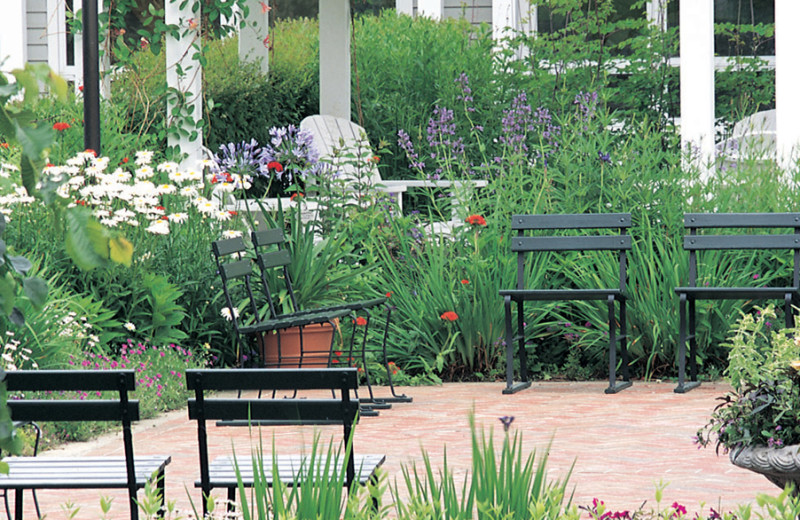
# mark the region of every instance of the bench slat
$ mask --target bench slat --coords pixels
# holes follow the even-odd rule
[[[238,369],[232,370],[210,369],[186,370],[186,378],[188,389],[193,390],[197,389],[198,377],[202,378],[202,388],[217,390],[249,390],[272,389],[280,390],[345,388],[353,390],[358,387],[357,375],[356,371],[348,369],[336,369],[313,370],[313,377],[309,377],[309,371],[304,369]]]
[[[517,290],[502,290],[498,292],[502,296],[509,296],[515,301],[576,300],[606,300],[609,295],[613,295],[616,299],[621,299],[627,297],[624,293],[618,289],[564,289],[542,290],[525,289]]]
[[[293,484],[301,473],[307,470],[307,457],[296,455],[276,456],[274,462],[271,456],[263,457],[260,462],[263,466],[263,477],[268,485],[272,485],[276,481],[273,472],[273,463],[277,464],[279,480],[285,484]],[[232,487],[238,485],[238,481],[233,457],[226,456],[217,458],[209,465],[210,481],[213,487]],[[362,484],[366,484],[376,471],[385,461],[385,456],[376,454],[355,455],[355,480]],[[236,461],[244,487],[252,487],[254,479],[253,457],[236,456]],[[328,478],[333,478],[341,475],[343,461],[341,457],[331,459],[330,464]],[[323,456],[315,461],[314,470],[314,475],[321,477],[327,462],[327,458]],[[201,482],[197,481],[194,486],[201,487]]]
[[[45,419],[49,421],[119,421],[122,409],[119,400],[10,400],[8,403],[13,419],[17,421],[40,421]],[[131,421],[136,421],[140,419],[139,402],[131,399],[128,403],[128,413]]]
[[[684,249],[689,250],[717,250],[762,249],[787,249],[800,248],[800,235],[786,234],[780,235],[690,235],[684,236]]]
[[[517,230],[546,229],[600,229],[623,228],[631,227],[631,215],[627,213],[606,213],[604,214],[568,214],[546,215],[513,215],[512,220],[512,229]]]
[[[696,299],[742,299],[761,298],[765,299],[778,298],[783,298],[784,294],[800,295],[800,289],[797,287],[676,287],[674,291],[678,294],[686,294],[691,296]]]
[[[92,371],[70,370],[40,370],[26,371],[9,371],[5,373],[5,381],[9,392],[24,391],[54,391],[58,390],[71,391],[117,391],[122,380],[125,390],[132,391],[135,387],[134,371]]]
[[[513,237],[511,241],[511,252],[546,251],[570,251],[593,250],[610,250],[615,251],[631,249],[631,237],[627,235],[608,235],[604,236],[581,236]]]
[[[124,457],[88,457],[66,458],[30,457],[8,457],[3,460],[9,464],[9,474],[0,474],[0,489],[70,489],[93,488],[127,488],[126,462]],[[134,457],[136,481],[138,487],[144,487],[154,473],[162,471],[171,461],[171,457],[164,455]]]
[[[684,224],[686,228],[761,228],[800,227],[800,213],[687,213],[684,217]]]
[[[256,421],[260,420],[283,421],[287,424],[317,424],[321,421],[327,422],[337,420],[340,425],[345,417],[349,417],[351,423],[357,415],[360,404],[355,400],[349,401],[346,406],[340,399],[227,399],[204,399],[203,410],[206,420],[234,420],[246,418]],[[193,420],[198,419],[198,402],[193,398],[188,400],[189,418]]]

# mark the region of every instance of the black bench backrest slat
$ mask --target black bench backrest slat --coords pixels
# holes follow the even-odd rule
[[[29,371],[9,371],[5,373],[5,381],[9,392],[20,391],[116,391],[120,389],[120,383],[124,384],[124,390],[133,391],[135,387],[135,377],[133,371],[94,371],[66,370],[41,370]]]
[[[684,227],[689,228],[785,228],[800,227],[800,213],[687,213],[684,217]]]
[[[243,253],[246,251],[246,247],[242,238],[243,237],[233,237],[235,238],[217,240],[212,243],[212,249],[217,256],[226,256],[237,253]]]
[[[570,251],[593,250],[631,250],[631,237],[627,235],[617,236],[564,236],[532,237],[512,237],[511,242],[511,250],[515,252],[538,251]]]
[[[310,369],[236,369],[232,370],[212,369],[203,370],[188,370],[186,376],[187,388],[195,391],[200,383],[204,389],[225,390],[265,390],[322,389],[355,390],[358,386],[357,374],[355,370],[345,369],[334,369],[314,370],[312,378]]]
[[[277,267],[290,266],[292,261],[290,252],[286,249],[282,249],[280,250],[257,254],[257,261],[260,269],[264,270]]]
[[[88,400],[10,400],[8,404],[14,421],[121,421],[121,405],[119,400]],[[138,421],[140,417],[138,401],[132,400],[127,403],[129,417],[131,421]]]
[[[251,276],[252,274],[252,269],[250,260],[238,260],[220,266],[220,273],[224,281]]]
[[[278,244],[282,244],[285,240],[284,237],[283,230],[279,228],[273,228],[271,229],[261,230],[252,232],[251,236],[254,245],[257,249],[261,247]]]
[[[800,235],[788,234],[782,235],[688,235],[684,237],[684,249],[689,250],[733,250],[756,249],[787,249],[800,248]]]
[[[512,220],[512,230],[547,229],[608,229],[619,228],[624,229],[632,226],[631,215],[627,213],[616,213],[612,214],[569,214],[547,215],[513,215]]]
[[[262,399],[258,400],[242,399],[219,399],[215,398],[204,400],[202,412],[206,420],[220,420],[224,421],[239,420],[266,421],[288,424],[323,424],[335,421],[342,423],[344,417],[349,417],[349,422],[353,422],[356,418],[358,411],[358,401],[352,400],[345,407],[338,398],[334,404],[331,399],[324,400],[306,399]],[[197,399],[190,399],[188,403],[189,416],[190,420],[197,420],[199,416]]]

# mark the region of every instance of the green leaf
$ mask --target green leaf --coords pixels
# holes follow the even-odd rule
[[[31,277],[23,280],[23,288],[26,295],[34,306],[39,309],[43,306],[47,299],[48,293],[48,285],[44,280],[38,277]]]
[[[17,272],[24,275],[32,268],[32,264],[29,260],[22,256],[8,256],[7,258],[11,267]]]
[[[10,315],[14,307],[16,296],[16,283],[13,277],[7,272],[5,277],[0,278],[0,307],[6,315]]]
[[[19,308],[15,307],[12,310],[11,314],[9,314],[9,318],[11,322],[20,327],[24,326],[25,322],[24,316],[22,312]]]
[[[87,271],[104,265],[108,256],[107,238],[97,234],[103,229],[98,222],[99,230],[94,226],[89,226],[90,218],[89,213],[81,208],[72,208],[65,213],[66,231],[65,247],[69,256],[80,269]],[[102,255],[103,248],[101,243],[96,249],[95,243],[106,241],[105,251],[106,255]]]
[[[114,237],[109,240],[110,259],[115,262],[125,265],[127,267],[131,266],[134,248],[132,243],[123,237]]]

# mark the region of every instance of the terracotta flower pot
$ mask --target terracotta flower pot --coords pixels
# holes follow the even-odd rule
[[[791,445],[778,448],[774,448],[761,445],[747,446],[732,450],[729,455],[731,462],[735,465],[763,475],[771,482],[780,488],[784,488],[787,482],[794,482],[796,494],[800,483],[800,445]]]
[[[326,368],[329,364],[334,328],[330,323],[306,325],[302,331],[302,342],[303,352],[301,352],[300,327],[280,330],[280,352],[278,345],[278,333],[268,333],[263,335],[260,342],[262,359],[266,368]]]

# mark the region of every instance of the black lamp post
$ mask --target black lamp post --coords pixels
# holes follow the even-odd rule
[[[83,39],[83,87],[84,109],[84,148],[94,150],[99,156],[101,152],[100,128],[99,89],[99,51],[98,28],[98,7],[97,0],[84,0],[82,5]]]

